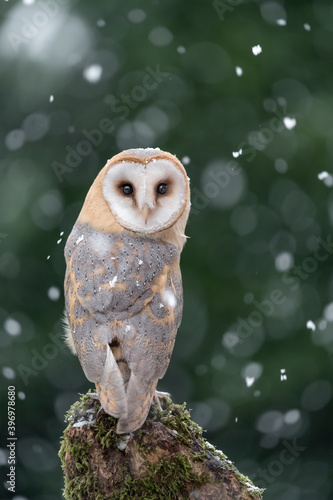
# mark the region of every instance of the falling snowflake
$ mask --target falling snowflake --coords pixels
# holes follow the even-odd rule
[[[254,383],[255,381],[255,377],[246,377],[246,379],[245,379],[247,387],[251,387]]]
[[[297,122],[295,118],[287,117],[286,116],[283,120],[285,126],[288,130],[292,130],[296,125]]]
[[[176,298],[174,294],[171,290],[166,290],[163,295],[163,299],[167,304],[169,307],[173,308],[176,306],[177,302]]]
[[[255,56],[259,55],[262,51],[262,47],[258,44],[258,45],[252,47],[252,51]]]
[[[76,241],[76,245],[77,245],[82,241],[84,240],[84,235],[81,235]]]
[[[236,158],[240,156],[241,154],[242,156],[242,149],[239,149],[241,150],[232,153],[233,157]]]
[[[111,280],[113,281],[109,281],[110,287],[113,288],[114,288],[115,285],[118,279],[117,276],[113,276],[115,277]]]
[[[319,176],[317,176],[319,180],[323,180],[327,178],[329,175],[327,171],[322,171],[322,172],[317,175]]]
[[[277,19],[276,22],[277,25],[281,26],[285,26],[287,23],[285,19]]]
[[[308,320],[306,324],[307,329],[309,329],[313,331],[317,330],[316,329],[316,326],[312,320]]]

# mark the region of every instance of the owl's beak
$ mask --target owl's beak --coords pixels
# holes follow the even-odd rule
[[[142,213],[145,223],[146,226],[147,222],[150,212],[151,208],[146,204],[142,209]]]

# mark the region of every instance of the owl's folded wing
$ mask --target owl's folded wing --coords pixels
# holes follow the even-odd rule
[[[146,238],[132,237],[110,237],[110,235],[91,234],[93,230],[85,228],[84,238],[76,237],[84,229],[79,227],[69,239],[66,248],[67,268],[65,282],[66,308],[76,351],[85,374],[89,380],[96,383],[104,395],[108,389],[111,403],[105,402],[111,414],[118,417],[119,405],[115,400],[122,401],[127,390],[127,403],[133,405],[130,415],[134,415],[140,401],[146,401],[148,412],[158,379],[163,377],[169,363],[182,313],[182,286],[179,265],[179,255],[174,246]],[[116,406],[112,413],[110,404]]]
[[[154,367],[149,363],[152,376],[163,376],[170,356],[182,313],[182,286],[179,265],[179,253],[173,245],[142,237],[103,234],[85,225],[76,225],[66,244],[65,253],[67,266],[65,282],[66,309],[75,345],[80,361],[89,380],[100,376],[106,357],[105,346],[117,338],[122,344],[125,357],[135,372],[137,366],[144,372],[148,349],[155,352],[156,362]]]

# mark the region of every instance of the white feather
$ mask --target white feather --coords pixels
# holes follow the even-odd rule
[[[75,347],[71,329],[69,324],[67,314],[65,310],[63,315],[62,322],[62,323],[65,335],[64,340],[66,344],[70,350],[74,355],[78,355],[77,354]]]

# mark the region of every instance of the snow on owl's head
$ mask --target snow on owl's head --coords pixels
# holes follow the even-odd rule
[[[189,182],[184,168],[177,158],[158,149],[132,149],[121,153],[119,158],[110,160],[103,182],[103,195],[116,221],[125,229],[145,234],[149,234],[161,231],[171,227],[189,207]]]

